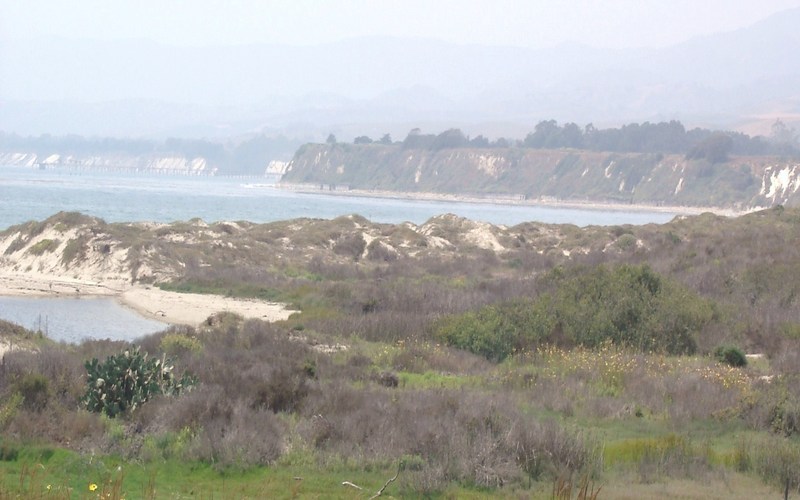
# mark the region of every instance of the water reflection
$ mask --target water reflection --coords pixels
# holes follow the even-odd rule
[[[142,336],[163,330],[168,326],[163,323],[145,318],[128,309],[121,306],[112,298],[62,298],[0,297],[0,318],[16,323],[26,328],[41,331],[53,340],[77,343],[85,339],[106,339],[131,341]]]

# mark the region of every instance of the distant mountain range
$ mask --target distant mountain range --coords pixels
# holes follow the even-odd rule
[[[0,130],[25,134],[57,134],[218,137],[257,131],[324,135],[334,131],[340,140],[363,134],[404,134],[412,127],[437,130],[455,126],[473,134],[522,136],[542,119],[611,125],[627,122],[678,119],[690,125],[743,129],[749,133],[765,133],[776,117],[788,123],[800,121],[800,66],[796,62],[800,49],[800,8],[781,12],[741,30],[693,39],[664,49],[605,50],[570,43],[547,49],[458,45],[434,40],[371,37],[315,46],[256,45],[197,48],[172,47],[138,39],[107,42],[43,38],[26,41],[0,41]]]

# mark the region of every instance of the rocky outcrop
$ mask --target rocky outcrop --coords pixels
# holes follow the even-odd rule
[[[800,199],[800,160],[749,156],[733,157],[724,163],[712,163],[706,160],[689,160],[678,154],[614,153],[563,149],[553,150],[518,148],[418,150],[404,148],[400,145],[309,144],[300,148],[288,166],[281,182],[314,186],[328,190],[360,189],[442,193],[502,197],[510,199],[584,201],[660,205],[719,207],[746,210],[780,204],[795,205]]]

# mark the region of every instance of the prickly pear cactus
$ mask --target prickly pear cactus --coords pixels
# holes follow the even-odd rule
[[[160,359],[148,359],[147,353],[141,353],[139,347],[135,346],[119,354],[108,357],[105,362],[99,362],[96,357],[84,364],[87,370],[87,391],[82,401],[89,410],[95,412],[103,412],[111,418],[127,411],[133,411],[153,396],[159,394],[176,395],[185,390],[196,382],[186,374],[179,380],[173,375],[174,368],[165,355]]]

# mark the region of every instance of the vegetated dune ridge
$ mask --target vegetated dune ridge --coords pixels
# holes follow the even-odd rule
[[[616,153],[563,149],[489,148],[462,148],[437,150],[407,149],[400,145],[307,144],[299,149],[290,163],[282,180],[282,184],[345,194],[349,190],[404,193],[430,193],[466,196],[506,202],[565,203],[592,203],[629,206],[710,207],[742,212],[784,204],[795,204],[800,191],[800,160],[769,156],[732,156],[723,162],[711,162],[705,159],[690,160],[681,154],[639,153]]]
[[[518,243],[518,231],[445,214],[419,226],[409,223],[394,225],[373,224],[359,216],[344,217],[331,221],[305,219],[258,225],[245,222],[223,222],[210,225],[198,219],[183,223],[159,224],[146,222],[109,224],[100,219],[76,213],[60,213],[44,221],[27,223],[11,227],[0,234],[0,295],[44,295],[59,296],[106,295],[118,297],[121,302],[146,316],[175,324],[198,324],[217,311],[235,312],[249,318],[272,320],[286,319],[293,311],[272,300],[256,300],[253,295],[264,297],[265,291],[236,293],[222,286],[200,287],[201,294],[161,290],[158,286],[212,272],[214,277],[202,280],[234,286],[253,268],[268,274],[290,266],[293,261],[302,261],[304,266],[315,258],[329,262],[384,261],[443,253],[455,257],[467,247],[501,253]],[[557,226],[537,225],[556,242],[563,238]],[[566,256],[576,249],[562,250]]]
[[[141,223],[111,223],[76,213],[59,213],[44,221],[17,225],[0,232],[0,293],[69,296],[89,294],[112,295],[145,314],[172,323],[197,324],[221,309],[267,320],[284,319],[301,306],[297,301],[307,290],[358,273],[358,279],[387,272],[389,265],[414,266],[436,260],[453,267],[451,279],[476,279],[458,269],[458,265],[476,266],[486,283],[534,276],[559,265],[628,262],[646,262],[657,271],[672,276],[704,295],[718,295],[722,289],[731,290],[717,299],[736,302],[736,310],[760,315],[764,305],[752,297],[760,288],[753,280],[786,269],[780,276],[789,276],[793,268],[797,212],[779,207],[731,219],[708,213],[697,216],[680,216],[668,224],[637,226],[591,226],[557,225],[529,222],[510,227],[473,221],[452,215],[440,215],[422,224],[377,224],[355,214],[330,220],[300,219],[261,224],[240,221],[208,224],[199,219],[169,224]],[[368,311],[369,300],[356,296],[349,300]],[[780,316],[792,315],[790,309],[780,308]],[[775,300],[793,300],[789,290],[787,297]],[[763,274],[753,270],[765,267]]]

